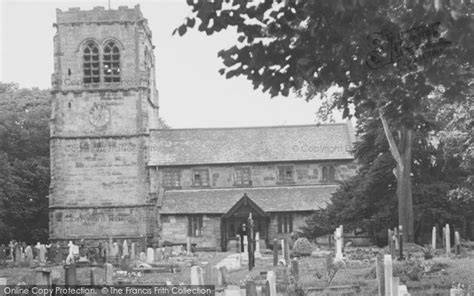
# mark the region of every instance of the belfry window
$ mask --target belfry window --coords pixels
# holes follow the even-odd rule
[[[113,42],[107,42],[104,49],[103,60],[104,82],[120,82],[120,52],[118,46]]]
[[[83,64],[84,74],[83,81],[85,84],[96,83],[100,83],[100,70],[99,53],[99,49],[97,45],[93,42],[88,42],[84,48],[83,55]]]

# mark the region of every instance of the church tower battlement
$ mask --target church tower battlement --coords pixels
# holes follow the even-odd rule
[[[155,81],[155,61],[151,33],[138,5],[132,8],[122,6],[115,10],[107,10],[102,7],[84,11],[77,8],[71,8],[67,11],[57,10],[57,19],[54,25],[57,31],[54,38],[54,72],[52,76],[52,108],[50,128],[51,170],[50,205],[50,239],[54,241],[79,239],[102,240],[110,237],[136,240],[153,238],[156,232],[155,205],[150,198],[146,167],[148,152],[147,147],[150,129],[158,128],[158,94]]]

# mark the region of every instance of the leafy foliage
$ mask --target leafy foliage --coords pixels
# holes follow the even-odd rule
[[[0,236],[4,242],[10,239],[22,240],[32,243],[40,240],[46,241],[48,233],[48,195],[50,175],[49,168],[49,120],[50,112],[49,91],[36,89],[19,89],[17,85],[13,84],[0,83],[0,217]]]

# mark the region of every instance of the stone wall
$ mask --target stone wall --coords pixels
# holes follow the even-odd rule
[[[348,179],[356,173],[357,165],[350,161],[320,161],[318,162],[296,163],[291,164],[285,163],[279,163],[263,165],[259,164],[241,165],[198,166],[192,167],[180,167],[175,169],[181,169],[181,178],[180,180],[182,189],[188,189],[193,188],[192,180],[193,176],[193,169],[209,169],[210,187],[221,188],[238,187],[239,185],[235,184],[236,176],[236,168],[243,167],[250,167],[252,184],[253,187],[275,186],[298,185],[308,185],[331,184],[322,180],[322,167],[332,165],[335,167],[335,181],[331,183]],[[294,182],[288,183],[282,183],[278,181],[278,166],[294,165]],[[163,170],[168,168],[159,168],[158,180],[155,179],[150,181],[161,183],[163,176]]]
[[[161,223],[163,228],[162,233],[162,241],[169,241],[175,243],[187,243],[188,225],[188,216],[184,215],[161,215]],[[220,236],[221,238],[220,223],[220,215],[203,215],[203,221],[202,236],[198,237],[192,237],[192,243],[196,245],[197,248],[212,249],[216,248],[220,250],[221,243]]]

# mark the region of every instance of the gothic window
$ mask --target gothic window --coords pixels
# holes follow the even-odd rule
[[[120,52],[118,47],[115,42],[111,41],[104,46],[103,60],[104,82],[120,82]]]
[[[278,229],[278,233],[292,233],[293,231],[293,218],[291,214],[281,214],[277,216]]]
[[[193,216],[188,216],[188,236],[193,237],[197,237],[202,236],[203,220],[203,216],[201,215],[191,215]]]
[[[84,74],[83,81],[85,84],[96,83],[100,83],[100,71],[99,52],[99,48],[94,42],[90,41],[85,46],[83,52],[83,66]]]

